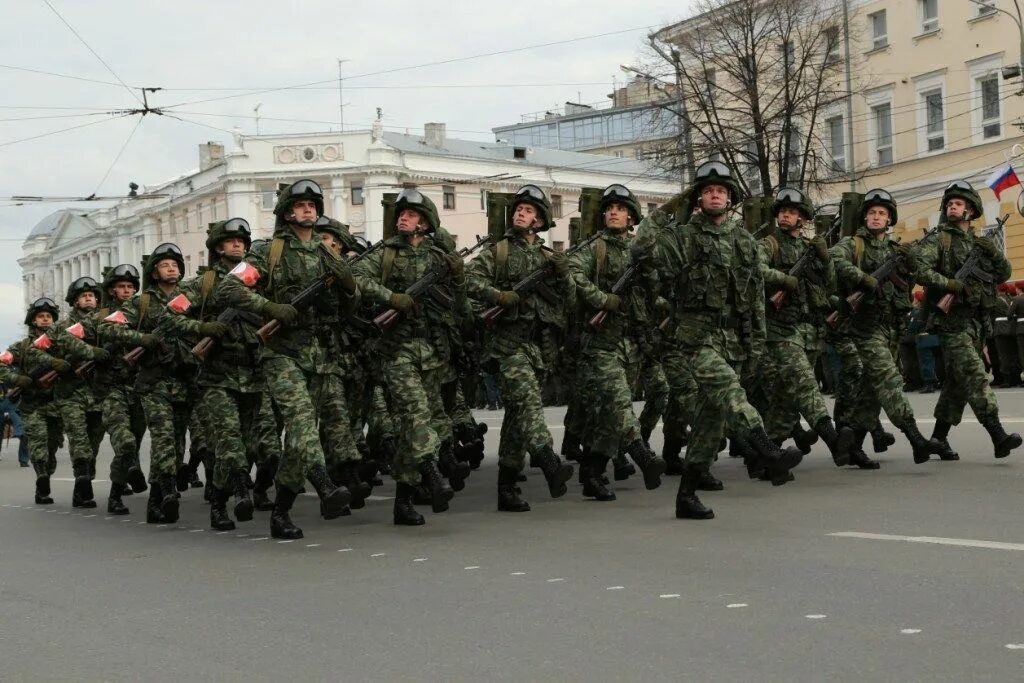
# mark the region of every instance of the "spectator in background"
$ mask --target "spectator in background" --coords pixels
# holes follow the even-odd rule
[[[925,333],[927,313],[923,305],[924,294],[923,290],[919,289],[913,292],[913,303],[908,332],[916,337],[916,344],[917,358],[922,381],[922,387],[919,393],[934,393],[938,387],[936,368],[935,351],[939,345],[939,339],[937,335]]]
[[[20,467],[29,467],[29,457],[26,439],[24,437],[23,427],[20,415],[14,404],[5,397],[0,400],[0,413],[3,417],[4,430],[0,435],[3,439],[8,440],[13,437],[19,440],[19,445],[18,456]],[[8,428],[10,431],[8,435]]]

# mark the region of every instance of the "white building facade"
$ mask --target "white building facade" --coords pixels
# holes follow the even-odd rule
[[[374,241],[383,236],[383,196],[414,185],[437,204],[443,225],[454,235],[461,247],[487,231],[485,210],[487,192],[513,192],[527,182],[541,186],[551,198],[557,225],[546,237],[557,248],[567,243],[569,218],[577,214],[581,188],[621,183],[631,188],[647,211],[665,201],[677,191],[675,181],[650,176],[645,168],[632,159],[446,138],[444,124],[427,124],[424,136],[368,131],[272,136],[237,136],[230,152],[216,142],[200,145],[200,168],[171,181],[147,188],[136,198],[127,198],[110,207],[88,211],[58,210],[35,226],[23,245],[22,268],[26,303],[45,295],[61,302],[71,281],[86,274],[99,279],[103,268],[121,263],[137,263],[159,243],[175,242],[186,256],[186,278],[208,262],[205,241],[207,224],[232,217],[245,217],[253,228],[254,238],[269,237],[273,229],[277,189],[304,177],[314,179],[324,189],[326,214],[350,225],[353,232]]]

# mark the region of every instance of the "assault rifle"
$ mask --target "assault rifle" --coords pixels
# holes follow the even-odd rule
[[[323,274],[312,283],[293,297],[289,304],[300,311],[309,308],[320,295],[334,284],[336,277],[332,272],[328,271]],[[281,322],[273,318],[257,330],[257,335],[262,342],[266,343],[281,327]],[[349,265],[354,264],[370,255],[384,244],[383,239],[356,256],[348,260]]]
[[[812,258],[815,258],[815,248],[812,244],[807,244],[803,252],[795,263],[789,270],[787,274],[793,277],[800,278],[811,262]],[[784,305],[790,293],[784,290],[779,290],[772,295],[769,300],[776,310],[780,310]],[[826,243],[841,226],[841,221],[838,214],[833,221],[828,232],[824,236]]]
[[[551,272],[549,266],[545,263],[534,270],[512,286],[512,290],[522,298],[527,295],[536,292],[550,303],[557,303],[559,298],[547,284],[547,280]],[[496,305],[482,312],[479,317],[488,327],[492,327],[505,311],[503,307]],[[565,252],[566,257],[573,254],[596,240],[602,233],[596,232],[585,240],[573,246]]]
[[[431,267],[424,276],[407,288],[404,292],[415,300],[424,294],[428,294],[439,299],[442,306],[449,307],[454,305],[454,301],[437,286],[451,271],[446,261],[440,261]],[[373,323],[381,333],[386,333],[396,324],[401,315],[399,311],[393,308],[388,308],[374,318]],[[472,254],[491,241],[488,235],[483,237],[478,236],[478,240],[472,247],[465,247],[457,252],[458,257],[464,258]]]
[[[622,292],[627,291],[640,269],[641,264],[640,261],[633,260],[616,281],[611,288],[610,293],[619,296]],[[606,310],[599,311],[589,320],[588,325],[595,331],[600,331],[602,330],[610,312]],[[625,300],[621,304],[626,305]]]
[[[262,318],[255,314],[234,308],[230,308],[223,311],[217,316],[216,321],[221,323],[230,324],[239,319],[254,325],[259,325],[263,322]],[[210,351],[214,348],[216,341],[214,337],[204,337],[190,350],[195,358],[201,362],[205,361]]]
[[[985,254],[978,247],[974,246],[965,262],[955,274],[954,279],[962,283],[970,279],[978,280],[987,284],[994,284],[995,278],[980,267],[979,263]],[[948,314],[956,300],[956,295],[951,292],[946,294],[941,298],[936,306],[944,314]],[[1009,213],[997,220],[997,225],[991,232],[995,232],[1002,229],[1009,217]]]

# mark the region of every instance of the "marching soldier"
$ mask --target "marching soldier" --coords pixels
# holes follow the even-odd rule
[[[941,223],[937,237],[926,244],[918,258],[918,279],[926,288],[926,303],[932,307],[929,330],[939,336],[945,368],[945,378],[934,413],[936,422],[932,438],[941,442],[940,458],[954,460],[955,453],[948,444],[949,429],[960,423],[965,406],[969,405],[992,439],[996,458],[1004,458],[1023,443],[1020,435],[1006,432],[1000,421],[996,397],[989,385],[981,353],[987,334],[995,297],[995,286],[1009,278],[1013,269],[993,238],[977,236],[970,222],[983,214],[982,201],[972,186],[963,180],[951,183],[944,192],[941,202]],[[980,252],[982,258],[978,268],[992,277],[991,284],[975,280],[961,281],[955,277],[973,252]],[[934,308],[947,292],[956,298],[946,314]]]
[[[64,397],[61,408],[65,432],[72,430],[80,431],[74,438],[80,442],[84,439],[90,446],[90,456],[88,464],[90,480],[95,478],[98,451],[105,435],[100,397],[92,384],[77,377],[67,377],[58,385],[57,394]],[[70,307],[69,321],[72,325],[85,322],[93,316],[99,304],[101,293],[98,283],[91,277],[86,276],[77,279],[69,286],[65,300]],[[89,338],[88,342],[96,347],[96,338]],[[69,442],[73,438],[69,434]]]

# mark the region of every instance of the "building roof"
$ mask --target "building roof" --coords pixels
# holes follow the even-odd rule
[[[503,143],[474,141],[446,138],[443,147],[438,148],[426,144],[424,137],[393,132],[384,132],[382,138],[385,143],[401,152],[497,161],[515,162],[526,165],[552,167],[573,170],[620,174],[636,176],[648,174],[649,169],[633,159],[543,148],[529,148],[526,158],[516,159],[514,155],[515,146]]]
[[[35,225],[27,236],[26,240],[52,235],[64,225],[75,224],[87,231],[94,231],[98,229],[95,223],[88,217],[67,209],[62,209],[46,216]]]

